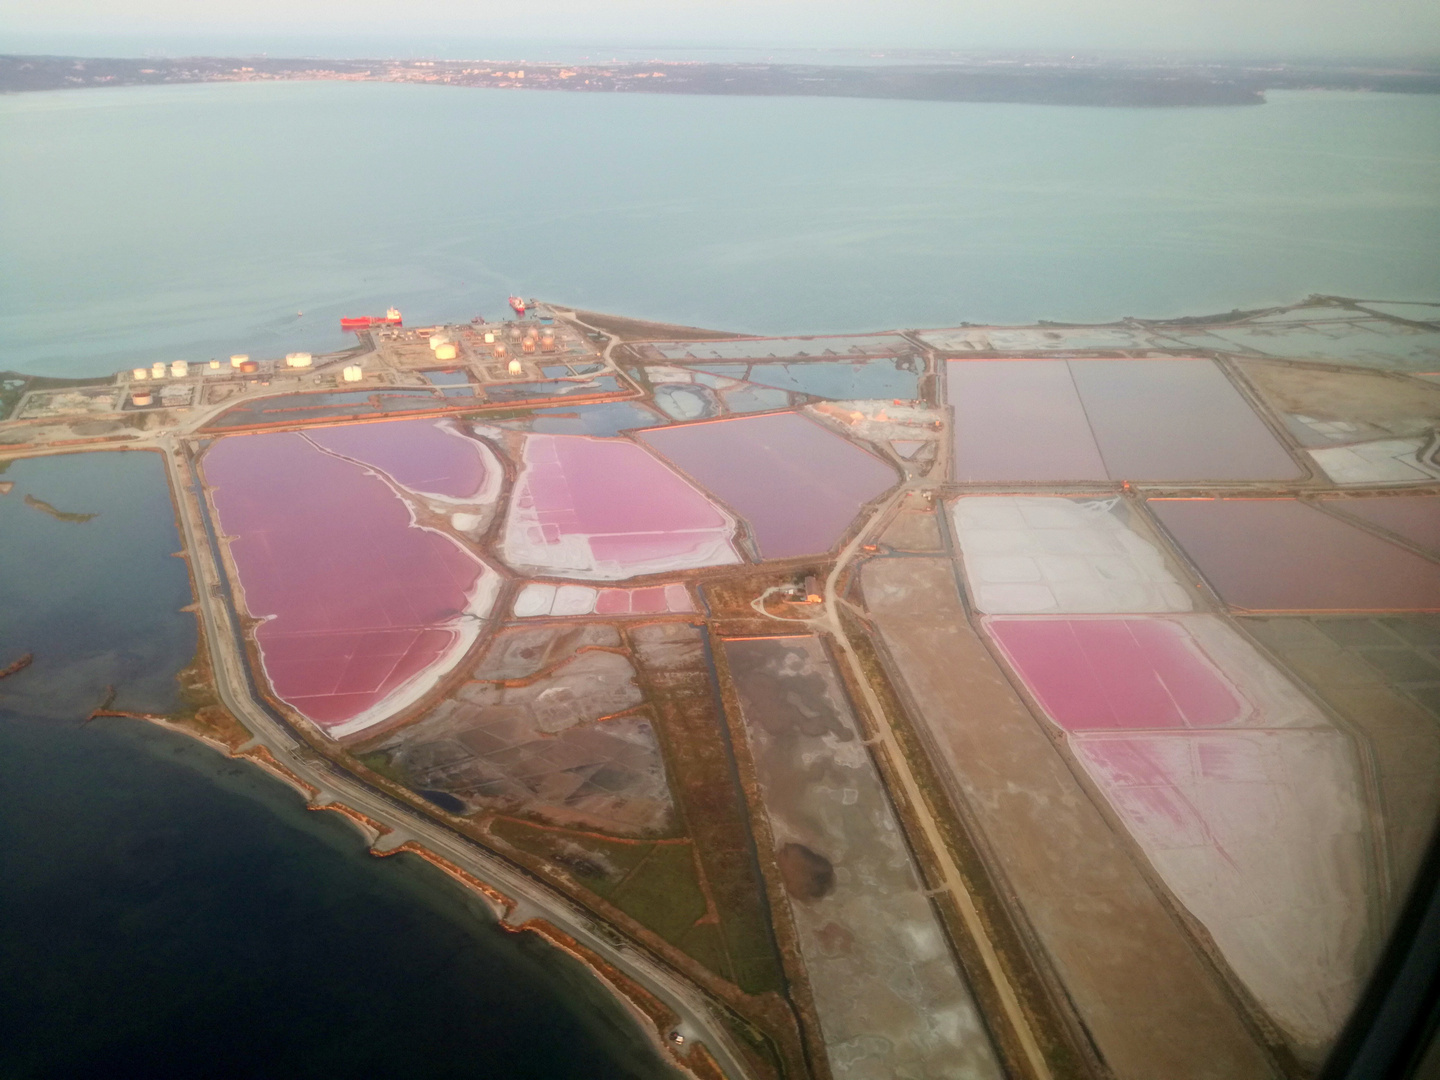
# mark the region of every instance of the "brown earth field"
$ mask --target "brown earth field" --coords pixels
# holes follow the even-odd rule
[[[1239,624],[1339,715],[1368,748],[1380,796],[1387,860],[1389,913],[1392,918],[1410,886],[1440,814],[1440,664],[1435,661],[1440,644],[1440,617],[1291,616],[1243,618]]]
[[[1337,370],[1321,366],[1247,360],[1236,362],[1238,368],[1271,408],[1284,416],[1303,415],[1319,420],[1348,422],[1359,426],[1354,439],[1417,436],[1440,424],[1440,386],[1393,372]],[[1287,426],[1308,445],[1330,445],[1331,441],[1311,435],[1299,422],[1287,422]]]
[[[1101,1058],[1118,1080],[1233,1080],[1277,1076],[1282,1067],[1238,999],[1146,876],[970,626],[947,558],[893,557],[868,561],[861,574],[864,600],[888,660],[913,705],[922,734],[949,771],[951,797],[963,801],[967,817],[981,828],[985,843]]]
[[[935,514],[935,503],[924,496],[928,493],[909,492],[902,501],[894,517],[881,534],[880,542],[896,550],[921,553],[938,552],[942,550],[942,540]]]

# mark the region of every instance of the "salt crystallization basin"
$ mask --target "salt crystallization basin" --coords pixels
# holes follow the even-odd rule
[[[1371,961],[1375,929],[1368,883],[1372,854],[1360,764],[1353,743],[1239,635],[1213,615],[1109,618],[989,617],[983,623],[1043,710],[1067,735],[1067,744],[1176,897],[1205,926],[1233,970],[1288,1035],[1311,1054],[1322,1052],[1352,1009]]]
[[[874,455],[799,413],[784,412],[644,430],[636,435],[745,518],[752,530],[761,559],[772,559],[821,554],[832,549],[864,505],[888,490],[899,479],[894,469]]]
[[[1010,359],[1002,360],[950,360],[947,365],[947,398],[954,411],[954,480],[963,483],[1047,482],[1125,480],[1278,480],[1299,477],[1301,469],[1218,366],[1207,359]]]
[[[503,556],[507,563],[560,576],[596,580],[616,580],[635,576],[741,562],[731,542],[736,527],[734,519],[643,448],[627,440],[533,434],[525,437],[522,470],[512,493],[503,541]]]
[[[254,633],[264,672],[277,697],[336,737],[363,730],[419,697],[462,656],[479,631],[478,616],[487,616],[499,584],[499,576],[452,538],[416,526],[410,509],[386,482],[362,465],[327,453],[299,433],[274,433],[221,438],[202,461],[221,533],[225,534],[246,611],[260,622]],[[464,449],[464,442],[441,434],[444,444]]]

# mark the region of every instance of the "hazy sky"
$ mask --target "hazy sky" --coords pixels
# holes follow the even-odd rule
[[[394,39],[397,54],[438,35],[480,40],[537,40],[551,35],[564,40],[646,45],[729,45],[912,48],[1093,49],[1227,53],[1378,55],[1440,54],[1440,0],[402,0],[53,0],[0,0],[0,49],[15,49],[28,40],[62,41],[90,36],[163,45],[163,41],[243,41],[250,52],[259,43],[328,37]]]

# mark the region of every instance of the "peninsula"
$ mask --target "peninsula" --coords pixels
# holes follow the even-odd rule
[[[5,372],[0,459],[116,451],[154,454],[168,475],[202,632],[180,715],[152,718],[256,763],[355,824],[377,855],[412,852],[486,898],[507,927],[538,933],[584,962],[626,1004],[673,1067],[698,1078],[1024,1077],[1297,1078],[1311,1074],[1345,1020],[1421,857],[1440,799],[1440,306],[1317,296],[1291,306],[1164,321],[986,326],[774,338],[682,327],[515,298],[516,317],[410,327],[399,313],[366,322],[344,352],[192,362],[144,357],[119,375],[58,382]]]

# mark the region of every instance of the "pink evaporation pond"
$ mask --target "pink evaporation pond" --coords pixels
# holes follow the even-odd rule
[[[633,589],[600,589],[595,606],[595,613],[604,615],[676,613],[690,612],[694,610],[688,591],[683,585],[674,584]]]
[[[1155,499],[1147,504],[1227,605],[1257,611],[1318,610],[1440,610],[1440,565],[1296,499],[1233,498],[1229,499]]]
[[[1440,555],[1440,496],[1380,496],[1375,497],[1329,500],[1328,506],[1386,530],[1435,555]]]
[[[233,536],[230,547],[250,615],[265,620],[255,631],[266,675],[277,696],[319,725],[330,727],[358,717],[434,664],[457,642],[456,622],[485,567],[459,545],[434,532],[413,527],[405,503],[380,479],[356,464],[323,453],[298,433],[274,433],[223,438],[205,455],[204,470],[219,517],[220,532]]]
[[[1235,691],[1204,655],[1181,623],[1159,619],[994,619],[986,620],[989,631],[1046,712],[1067,732],[1126,729],[1185,729],[1222,726],[1238,719],[1246,707]]]
[[[352,424],[312,429],[305,434],[322,448],[368,464],[385,472],[398,483],[412,491],[456,499],[470,498],[480,491],[486,479],[486,466],[477,446],[465,437],[451,433],[434,420],[413,419]]]
[[[898,478],[896,471],[881,459],[798,413],[786,412],[644,430],[636,434],[749,521],[762,559],[820,554],[831,550],[853,521],[860,508],[893,486]]]
[[[1246,480],[1285,479],[1301,475],[1300,468],[1217,365],[1208,359],[951,360],[947,366],[947,399],[954,408],[954,476],[958,482],[1004,482],[1092,480]]]
[[[619,567],[619,576],[738,561],[728,542],[734,522],[693,486],[644,449],[625,439],[533,434],[525,442],[523,475],[516,485],[506,543],[508,556],[520,562],[551,565],[545,550],[564,547],[569,537],[583,538],[596,565]]]

